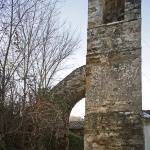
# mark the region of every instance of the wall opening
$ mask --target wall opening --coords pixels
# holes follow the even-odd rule
[[[103,0],[103,18],[104,24],[108,23],[115,22],[119,21],[124,20],[124,12],[125,4],[125,0]]]
[[[84,148],[84,123],[85,107],[85,99],[81,99],[73,108],[70,115],[69,122],[69,149],[72,149],[72,147],[76,147],[79,150],[83,150]]]
[[[76,128],[75,129],[79,128],[78,129],[80,128],[82,131],[84,128],[84,123],[85,109],[85,98],[81,99],[78,103],[76,103],[71,112],[70,115],[70,116],[69,120],[70,126],[72,122],[76,122],[72,127]],[[81,127],[80,125],[81,123]]]
[[[72,133],[73,132],[79,136],[81,136],[83,139],[84,133],[84,123],[85,107],[85,98],[82,99],[77,103],[76,104],[73,108],[70,114],[69,123],[69,129]]]

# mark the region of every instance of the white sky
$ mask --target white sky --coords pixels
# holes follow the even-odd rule
[[[67,18],[68,21],[72,24],[73,28],[76,28],[79,32],[80,30],[82,40],[81,45],[81,47],[77,52],[75,56],[75,60],[73,60],[74,68],[71,69],[74,69],[85,64],[86,60],[87,40],[87,24],[88,0],[65,0],[65,3],[63,4],[62,11],[62,18]],[[142,108],[145,109],[150,109],[150,1],[148,0],[142,0],[142,103],[143,101]],[[72,111],[71,115],[80,116],[82,116],[83,118],[85,111],[84,113],[85,105],[85,100],[82,100],[76,105]]]

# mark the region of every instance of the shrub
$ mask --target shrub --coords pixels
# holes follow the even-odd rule
[[[69,132],[69,150],[84,150],[84,142],[83,138],[71,132]]]

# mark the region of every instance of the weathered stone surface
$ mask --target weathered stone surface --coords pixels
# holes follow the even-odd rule
[[[143,131],[140,113],[142,109],[141,78],[141,20],[140,16],[141,12],[141,0],[134,1],[132,0],[121,0],[120,4],[118,0],[111,1],[107,0],[89,0],[88,35],[88,48],[87,53],[86,76],[86,104],[85,127],[85,150],[144,150],[143,137]],[[114,18],[105,18],[113,16],[120,18],[117,15],[124,15],[120,17],[123,17],[110,23],[110,20],[114,21]],[[122,14],[119,10],[119,8],[124,13]],[[118,11],[118,14],[117,14],[113,11]],[[108,24],[103,24],[108,21]],[[112,6],[114,3],[115,7]],[[109,6],[111,10],[109,11]],[[124,6],[121,4],[124,3]]]
[[[88,55],[93,54],[105,53],[116,52],[133,50],[139,48],[141,48],[141,43],[140,39],[141,35],[140,33],[141,29],[141,23],[140,25],[141,20],[136,20],[132,21],[126,21],[118,22],[111,24],[105,24],[95,28],[92,28],[88,30],[88,51],[87,49]]]
[[[142,126],[138,125],[142,123],[141,117],[138,115],[140,114],[133,113],[127,112],[129,113],[123,112],[112,112],[108,113],[92,113],[86,116],[85,125],[85,149],[89,149],[87,150],[93,149],[102,150],[100,149],[109,150],[113,150],[111,149],[118,150],[142,150],[143,148],[143,143],[141,139],[142,135],[143,135]],[[137,132],[138,134],[135,133]]]
[[[78,102],[83,98],[85,97],[86,79],[86,70],[85,72],[86,66],[82,66],[82,67],[76,69],[71,73],[64,79],[52,89],[53,92],[57,94],[57,96],[63,100],[64,100],[64,101],[68,106],[69,104],[70,109],[72,109],[75,105]]]
[[[109,57],[108,59],[104,59],[104,62],[100,62],[99,65],[94,65],[91,69],[90,83],[91,84],[87,85],[87,89],[86,98],[89,100],[86,104],[86,109],[89,110],[87,113],[95,112],[100,112],[121,111],[131,111],[140,112],[142,104],[141,103],[141,84],[137,81],[141,80],[140,76],[139,75],[141,70],[140,65],[140,58],[136,57],[135,58],[130,60],[121,58],[118,60],[109,61]],[[120,56],[116,56],[114,57],[118,57]],[[118,55],[121,53],[117,54]]]

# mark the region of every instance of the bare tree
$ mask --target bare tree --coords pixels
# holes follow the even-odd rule
[[[50,89],[54,80],[57,76],[58,72],[65,68],[64,65],[65,60],[78,48],[79,41],[79,36],[76,36],[76,32],[65,26],[65,22],[61,23],[59,16],[59,10],[60,2],[57,0],[15,0],[0,0],[0,58],[0,102],[1,122],[3,122],[4,118],[4,107],[12,104],[12,114],[16,114],[19,110],[19,116],[24,116],[25,112],[27,106],[32,104],[39,99],[38,92],[42,89]],[[3,126],[3,123],[0,123],[0,133],[1,135],[5,133]],[[24,125],[26,117],[22,117],[21,121]]]
[[[2,6],[0,9],[1,11],[1,30],[0,45],[1,51],[0,53],[1,57],[0,65],[1,73],[1,91],[0,93],[1,103],[5,103],[6,93],[6,88],[11,80],[21,87],[22,86],[23,99],[23,103],[25,103],[27,97],[26,93],[32,90],[36,91],[38,89],[51,87],[52,80],[58,71],[64,68],[63,61],[73,53],[77,48],[79,42],[79,38],[74,38],[75,32],[74,30],[71,34],[70,29],[65,29],[65,23],[60,23],[59,18],[59,10],[57,6],[58,2],[57,0],[49,1],[36,0],[32,1],[26,0],[9,0],[5,1],[1,0]],[[25,107],[25,104],[22,106]]]

